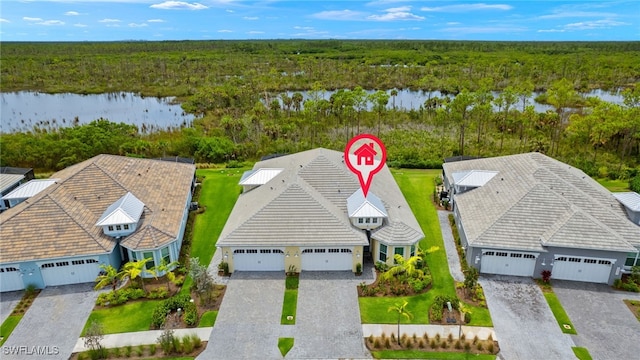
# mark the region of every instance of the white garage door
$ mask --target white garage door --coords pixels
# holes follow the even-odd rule
[[[46,286],[52,286],[93,282],[95,281],[100,272],[98,259],[85,259],[67,260],[44,263],[40,265],[41,271],[45,285]]]
[[[18,266],[5,266],[0,268],[0,292],[20,290],[24,289],[24,284]]]
[[[532,276],[535,268],[537,253],[529,253],[506,251],[483,250],[481,261],[481,273],[520,276]]]
[[[284,271],[284,252],[280,249],[235,249],[233,255],[233,259],[234,271]]]
[[[553,266],[551,278],[556,279],[579,281],[601,283],[607,283],[612,270],[613,263],[612,259],[594,258],[556,255]]]
[[[307,249],[303,249],[302,253],[301,266],[303,271],[351,271],[352,269],[353,258],[351,249],[341,248],[312,248]]]

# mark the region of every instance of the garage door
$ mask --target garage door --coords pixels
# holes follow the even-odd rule
[[[483,250],[481,261],[481,273],[520,276],[532,276],[535,268],[537,253],[529,253],[506,251]]]
[[[351,249],[341,248],[309,248],[307,249],[303,249],[302,253],[301,266],[303,271],[352,271],[353,258]]]
[[[18,266],[5,266],[0,268],[0,292],[20,290],[24,289],[24,284]]]
[[[235,249],[233,255],[233,259],[234,271],[284,271],[284,252],[280,249]]]
[[[579,281],[601,283],[608,283],[612,269],[613,263],[612,259],[594,258],[556,255],[553,266],[551,278],[556,279]]]
[[[100,270],[98,260],[96,259],[78,259],[74,260],[67,260],[44,263],[40,265],[41,271],[45,285],[46,286],[52,286],[93,282],[94,282],[99,274]]]

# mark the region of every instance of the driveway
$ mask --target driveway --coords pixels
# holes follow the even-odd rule
[[[286,357],[290,359],[329,358],[367,358],[371,357],[364,344],[356,285],[367,280],[362,277],[356,277],[350,272],[302,272],[300,276],[294,346]]]
[[[94,306],[98,293],[92,290],[93,284],[71,285],[45,288],[38,296],[3,346],[2,353],[2,359],[68,359],[72,352],[90,313]]]
[[[578,335],[572,336],[576,346],[586,347],[594,359],[634,359],[639,357],[640,351],[640,324],[622,300],[627,299],[640,300],[640,294],[614,291],[608,285],[577,282],[553,280],[554,290],[575,327]]]
[[[365,349],[360,320],[356,284],[369,280],[367,274],[357,278],[350,272],[301,272],[298,296],[296,325],[280,325],[285,286],[284,273],[278,272],[238,272],[233,274],[228,283],[226,293],[207,347],[197,359],[282,359],[277,344],[280,337],[294,337],[294,346],[287,355],[287,359],[330,358],[366,358],[370,356]]]
[[[488,276],[482,275],[479,282],[483,287],[493,322],[496,335],[500,348],[499,359],[515,360],[520,359],[526,360],[535,359],[575,359],[572,349],[574,345],[570,336],[562,333],[539,287],[529,278],[502,276]]]
[[[20,300],[24,294],[24,291],[13,291],[11,292],[4,292],[0,294],[0,324],[4,322],[11,313]]]

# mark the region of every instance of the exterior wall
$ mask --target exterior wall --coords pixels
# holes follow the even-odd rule
[[[353,261],[352,266],[352,270],[354,273],[357,272],[357,264],[361,264],[362,267],[363,260],[362,256],[363,252],[363,246],[355,246],[352,250]]]
[[[189,214],[192,197],[192,193],[193,192],[189,191],[185,203],[185,208],[183,212],[183,216],[180,228],[178,232],[177,241],[176,243],[178,252],[175,258],[177,260],[183,241],[184,235]]]
[[[637,225],[640,225],[640,212],[636,212],[632,211],[628,208],[625,208],[625,209],[630,220]]]
[[[119,224],[120,227],[121,225],[121,230],[117,230],[116,225],[114,225],[110,226],[115,230],[109,230],[109,226],[103,226],[103,232],[104,234],[115,238],[127,236],[131,234],[135,231],[137,227],[137,223],[130,223],[128,224]],[[128,225],[129,227],[128,229],[124,229],[124,225]]]
[[[234,272],[233,255],[232,257],[233,251],[234,250],[230,247],[221,247],[223,248],[219,248],[215,251],[222,251],[222,259],[228,263],[229,267],[229,272],[232,273]],[[217,267],[218,264],[213,264]]]
[[[357,218],[353,217],[355,218],[350,218],[351,222],[352,225],[357,228],[364,230],[371,230],[376,229],[380,227],[384,224],[384,217],[375,217],[376,220],[377,218],[377,223],[373,223],[373,221],[374,217],[369,217],[369,219],[371,219],[369,223],[365,223],[367,218]],[[362,223],[359,222],[359,219],[363,219]]]
[[[176,241],[157,249],[136,251],[132,251],[127,249],[130,261],[137,261],[145,259],[145,253],[152,253],[152,259],[151,266],[157,266],[161,264],[163,259],[162,254],[162,249],[168,248],[169,250],[170,262],[177,261],[178,257],[176,254]],[[156,277],[149,272],[143,271],[141,275],[142,278],[151,278]],[[156,276],[163,276],[165,274],[161,273]]]
[[[383,244],[387,246],[387,258],[385,262],[388,265],[394,265],[394,256],[396,248],[403,248],[403,256],[406,260],[410,258],[411,250],[411,245],[389,245],[378,241],[372,238],[371,241],[371,249],[374,263],[380,262],[380,244]],[[417,243],[415,244],[415,250],[417,253]],[[353,249],[361,248],[362,247],[357,247]]]
[[[285,272],[289,272],[290,268],[294,272],[300,272],[302,267],[301,260],[301,251],[300,247],[296,246],[289,246],[285,248]]]

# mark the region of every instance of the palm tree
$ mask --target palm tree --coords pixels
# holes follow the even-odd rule
[[[419,278],[422,278],[424,275],[423,271],[418,268],[422,260],[421,256],[413,256],[406,260],[402,255],[396,254],[394,256],[395,265],[393,266],[383,274],[383,279],[387,280],[397,276],[405,274],[410,277],[415,275]]]
[[[164,273],[166,277],[167,292],[169,290],[169,282],[175,282],[176,277],[173,271],[178,265],[179,263],[177,260],[167,264],[164,259],[163,259],[159,265],[155,266],[150,270],[157,275]]]
[[[116,291],[116,289],[118,282],[122,277],[123,273],[121,272],[119,273],[113,266],[105,264],[101,264],[100,267],[103,271],[100,273],[96,279],[97,284],[95,285],[94,289],[97,290],[101,289],[107,286],[111,286],[113,291]]]
[[[412,312],[411,314],[406,308],[407,304],[408,306],[408,301],[407,303],[406,299],[402,305],[396,304],[388,308],[388,312],[397,312],[398,314],[398,319],[397,325],[398,327],[397,338],[398,346],[400,343],[400,321],[403,316],[409,320],[413,318]]]
[[[133,262],[129,262],[124,265],[122,272],[123,276],[129,277],[130,280],[133,281],[137,278],[139,278],[140,283],[144,291],[146,292],[141,274],[144,272],[148,272],[155,276],[155,271],[152,269],[146,269],[146,264],[154,259],[150,258],[146,258],[144,259]]]

